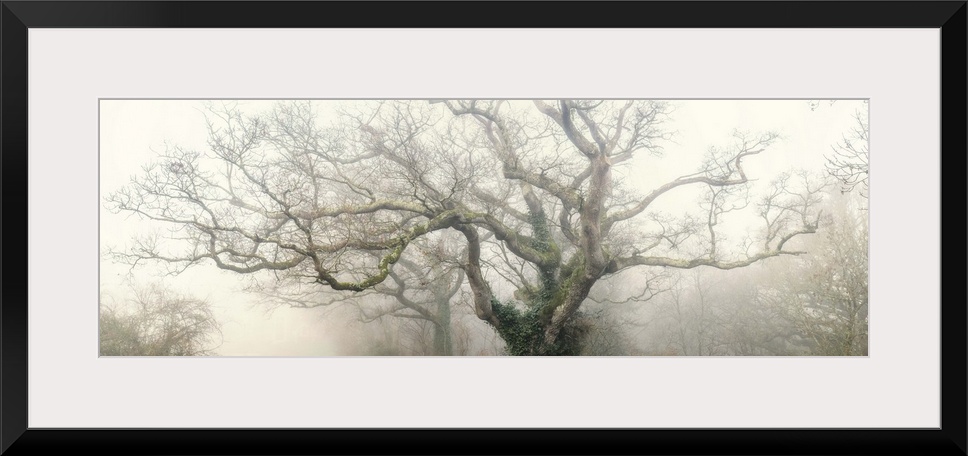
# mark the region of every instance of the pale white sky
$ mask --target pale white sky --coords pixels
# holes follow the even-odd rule
[[[666,142],[663,158],[651,158],[634,168],[634,175],[648,188],[678,176],[694,172],[708,147],[729,145],[733,129],[756,132],[775,131],[782,136],[767,152],[746,161],[747,174],[765,184],[780,172],[792,169],[820,170],[830,149],[852,125],[854,112],[868,107],[860,100],[842,100],[832,105],[822,101],[814,111],[807,100],[678,100],[667,129],[677,132],[673,142]],[[237,274],[204,266],[192,268],[181,276],[164,278],[166,283],[212,302],[223,325],[224,344],[217,350],[221,355],[268,356],[278,354],[289,356],[322,356],[335,354],[341,322],[327,323],[321,311],[280,308],[269,314],[251,298],[238,292],[241,280]],[[166,141],[188,148],[204,150],[206,146],[206,128],[201,108],[203,102],[194,100],[101,100],[100,105],[100,188],[102,197],[120,188],[162,149]],[[134,217],[112,214],[102,206],[100,212],[101,247],[122,245],[148,225]],[[101,289],[105,299],[124,299],[131,276],[127,266],[101,261]],[[136,284],[156,281],[158,272],[152,268],[140,268],[133,273]],[[251,100],[239,102],[244,109],[260,110],[271,106],[271,101]],[[683,204],[687,194],[656,201],[670,208]]]

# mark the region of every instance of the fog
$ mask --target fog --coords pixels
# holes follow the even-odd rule
[[[102,355],[147,356],[484,356],[565,354],[588,356],[862,356],[867,354],[867,102],[862,100],[673,100],[631,103],[495,101],[263,100],[101,100],[100,105],[100,309]],[[177,325],[214,321],[216,329],[185,352],[138,350],[183,336]],[[105,316],[130,339],[108,350]],[[171,302],[204,304],[205,312],[178,307]],[[150,287],[167,290],[163,298],[144,297]],[[602,198],[600,215],[585,206]],[[632,214],[610,225],[607,218],[624,212]]]

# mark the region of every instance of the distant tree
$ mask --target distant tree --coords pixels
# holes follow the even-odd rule
[[[612,280],[600,281],[590,293],[586,303],[580,311],[579,317],[586,328],[581,345],[581,356],[624,356],[644,354],[637,339],[641,336],[642,332],[650,328],[652,322],[644,316],[643,308],[657,297],[668,291],[668,272],[661,269],[647,270],[640,269],[627,271],[624,277],[618,275]]]
[[[410,257],[402,258],[389,267],[388,279],[364,292],[339,292],[314,285],[296,284],[286,281],[257,282],[246,289],[264,296],[263,302],[271,307],[279,305],[297,308],[312,308],[337,305],[354,308],[359,322],[366,323],[379,322],[380,329],[373,331],[363,331],[362,337],[372,336],[387,343],[402,343],[410,347],[381,348],[379,343],[363,344],[370,354],[451,356],[454,352],[452,315],[463,297],[464,271],[460,266],[460,258],[466,254],[460,250],[460,244],[441,236],[430,235],[415,240],[410,247],[413,253]],[[347,261],[343,267],[345,271],[356,267]],[[395,323],[389,320],[401,320]]]
[[[446,262],[439,261],[424,265],[402,258],[392,268],[389,274],[391,281],[384,282],[375,288],[378,292],[393,298],[391,305],[373,310],[367,310],[372,305],[366,305],[356,301],[362,321],[371,321],[386,317],[416,320],[429,324],[432,329],[432,350],[428,354],[436,356],[449,356],[453,354],[452,326],[452,313],[453,301],[461,289],[464,279],[463,269],[448,266]],[[422,323],[416,327],[425,328]]]
[[[716,317],[716,336],[727,355],[756,356],[786,356],[809,354],[809,345],[796,326],[787,320],[783,307],[776,305],[771,301],[762,299],[760,295],[764,290],[774,286],[775,275],[771,274],[773,269],[795,269],[799,263],[793,259],[786,258],[772,260],[748,274],[738,276],[722,282],[716,292],[719,297],[719,307]]]
[[[826,168],[829,174],[839,182],[842,193],[849,193],[859,186],[859,196],[867,199],[869,187],[869,123],[868,100],[863,100],[864,107],[854,112],[854,124],[850,130],[843,134],[841,141],[831,146],[832,154],[826,156]],[[808,102],[812,111],[823,105],[820,100],[812,100]],[[838,100],[826,100],[832,107]]]
[[[848,133],[844,135],[842,140],[832,147],[833,153],[827,157],[827,168],[829,173],[839,181],[843,192],[849,192],[859,186],[859,195],[867,199],[869,192],[869,128],[868,115],[866,111],[856,111],[855,116],[855,125]]]
[[[784,280],[785,286],[780,288],[778,298],[786,302],[790,320],[797,326],[799,332],[814,342],[813,355],[866,355],[868,339],[868,278],[869,266],[868,245],[869,233],[866,213],[849,210],[849,196],[844,196],[838,205],[827,205],[831,209],[824,217],[824,233],[818,238],[810,240],[811,255],[796,259],[801,267]]]
[[[651,350],[663,353],[672,353],[683,356],[705,356],[726,354],[718,344],[716,330],[718,303],[715,297],[714,288],[717,284],[700,268],[684,273],[677,273],[673,276],[670,289],[658,299],[656,317],[658,327],[654,336],[658,337]]]
[[[99,325],[100,356],[203,356],[215,354],[214,350],[220,343],[221,330],[208,302],[175,293],[160,286],[150,286],[136,291],[133,299],[120,305],[108,305],[102,302],[100,306]]]

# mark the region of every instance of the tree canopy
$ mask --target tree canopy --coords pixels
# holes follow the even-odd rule
[[[663,165],[663,143],[671,137],[663,124],[673,113],[667,102],[647,100],[394,100],[343,105],[329,110],[311,101],[280,102],[269,112],[249,116],[230,103],[208,107],[208,147],[202,151],[171,145],[139,176],[106,199],[110,210],[133,214],[168,225],[168,234],[141,237],[112,255],[125,263],[163,262],[179,271],[196,264],[213,264],[221,269],[260,277],[295,288],[340,292],[342,297],[377,289],[397,296],[402,310],[429,318],[425,308],[409,304],[400,279],[435,260],[414,245],[447,244],[459,252],[448,256],[460,272],[436,271],[467,286],[476,316],[494,327],[512,354],[576,354],[586,333],[581,308],[595,284],[625,270],[651,267],[689,269],[704,266],[726,270],[743,267],[767,258],[805,253],[793,247],[796,236],[817,232],[822,185],[806,175],[788,174],[772,182],[763,193],[752,194],[747,162],[767,153],[780,136],[773,132],[736,132],[728,144],[709,148],[700,166],[671,179],[642,183],[641,170]],[[693,189],[702,199],[678,215],[652,209],[679,189]],[[757,219],[758,228],[744,228],[746,236],[738,240],[727,227],[731,221]]]

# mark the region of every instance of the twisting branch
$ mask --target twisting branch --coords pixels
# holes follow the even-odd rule
[[[673,189],[694,184],[705,184],[709,186],[720,187],[739,185],[749,182],[743,167],[744,158],[762,153],[779,136],[774,133],[768,133],[754,140],[750,140],[743,135],[737,135],[740,141],[739,147],[730,160],[725,160],[719,168],[710,166],[698,175],[694,174],[680,177],[656,188],[632,207],[608,215],[604,223],[605,230],[610,229],[615,223],[629,219],[645,211],[654,201],[667,192]]]

